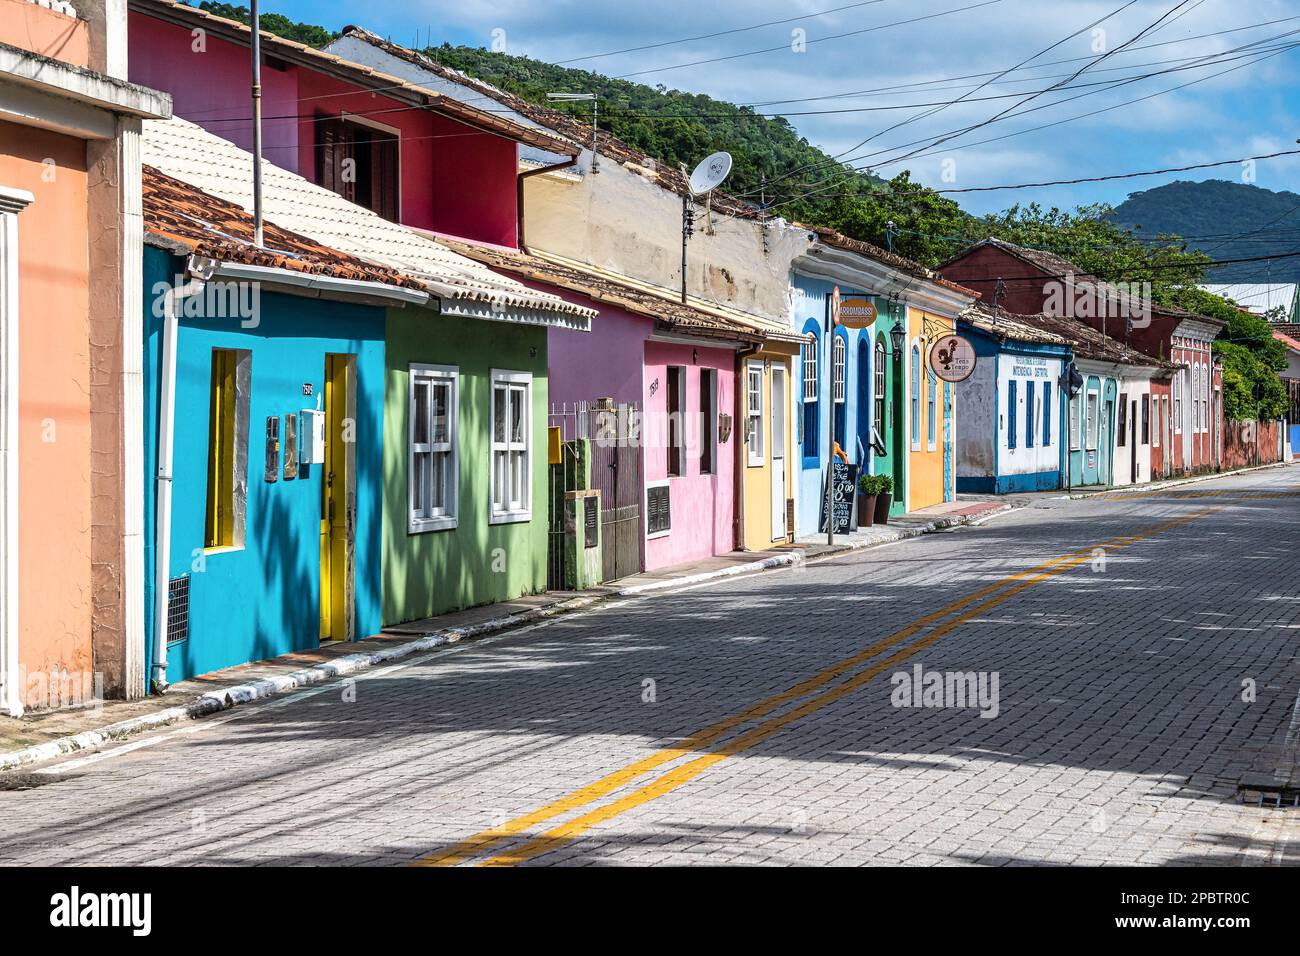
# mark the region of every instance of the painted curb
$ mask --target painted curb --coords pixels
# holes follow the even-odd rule
[[[734,566],[585,596],[476,623],[430,632],[400,645],[372,652],[351,654],[284,674],[206,692],[185,704],[120,721],[98,729],[75,734],[0,755],[0,772],[74,753],[100,749],[108,743],[181,721],[196,719],[236,707],[325,682],[431,650],[579,610],[584,610],[619,597],[632,597],[800,563],[806,560],[803,548]],[[887,539],[848,541],[810,560],[816,561],[964,525],[976,526],[1013,508],[1007,503],[972,516],[940,517],[922,526],[896,529]]]

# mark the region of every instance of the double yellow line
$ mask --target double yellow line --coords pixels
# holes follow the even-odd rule
[[[561,798],[416,861],[417,866],[454,866],[496,850],[505,842],[554,819],[587,806],[618,791],[631,782],[682,757],[700,754],[638,789],[558,825],[510,850],[484,860],[481,865],[516,865],[572,841],[595,826],[683,786],[710,767],[761,742],[793,722],[832,704],[961,626],[1034,585],[1088,561],[1099,551],[1114,551],[1193,521],[1221,508],[1207,508],[1155,525],[1143,532],[1109,539],[1006,577],[942,607],[784,691],[694,733],[676,746],[663,748]],[[861,671],[847,681],[769,719],[715,749],[706,750],[737,727],[763,717],[819,689],[953,613],[967,609],[938,626],[923,637]]]

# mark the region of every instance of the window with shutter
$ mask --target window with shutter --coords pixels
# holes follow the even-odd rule
[[[670,485],[665,482],[647,487],[647,535],[653,537],[667,534],[671,529],[670,504]]]

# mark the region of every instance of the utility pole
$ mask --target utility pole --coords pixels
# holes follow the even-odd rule
[[[262,93],[261,78],[259,4],[257,0],[250,0],[251,51],[252,61],[252,85],[251,90],[253,105],[253,189],[255,245],[260,248],[264,245],[264,218],[263,214],[261,162],[262,158]]]
[[[834,350],[834,330],[839,321],[840,291],[836,285],[827,304],[827,328],[825,339],[827,350],[826,354],[827,384],[828,431],[827,441],[828,455],[826,477],[827,545],[834,546],[834,521],[833,502],[834,484],[833,480],[835,439]]]
[[[687,292],[688,240],[693,234],[694,213],[690,206],[690,197],[688,192],[684,192],[682,196],[682,242],[681,265],[681,286],[680,299],[682,304],[687,304]]]

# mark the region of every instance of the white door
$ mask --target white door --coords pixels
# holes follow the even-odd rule
[[[771,378],[771,446],[772,540],[784,539],[787,533],[786,522],[786,495],[787,393],[787,369],[782,366],[773,366]]]

